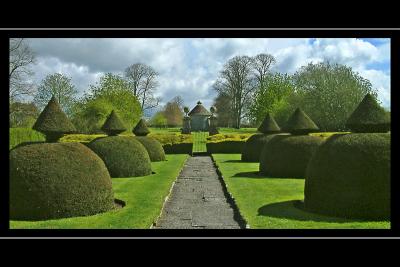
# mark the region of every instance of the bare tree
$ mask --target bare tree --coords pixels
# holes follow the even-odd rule
[[[221,72],[213,88],[220,94],[225,94],[230,98],[231,110],[234,120],[234,128],[240,128],[240,122],[245,116],[246,110],[250,102],[252,94],[256,88],[255,78],[252,74],[252,69],[253,59],[247,56],[236,56],[228,61]]]
[[[31,76],[33,76],[33,72],[30,67],[31,65],[35,63],[35,55],[27,43],[25,39],[21,38],[10,38],[10,42],[9,51],[10,55],[9,64],[9,81],[10,101],[11,103],[19,99],[24,96],[29,96],[34,94],[34,88],[33,84],[30,80]]]
[[[141,63],[137,63],[128,67],[125,71],[125,75],[128,79],[129,83],[130,82],[133,94],[137,97],[141,105],[142,110],[154,108],[158,106],[160,102],[161,98],[154,97],[154,93],[159,84],[158,83],[157,78],[159,74],[151,67]]]
[[[253,62],[252,66],[254,71],[254,75],[257,80],[259,87],[262,88],[265,86],[268,76],[270,72],[270,67],[277,62],[276,61],[275,59],[272,55],[268,54],[259,54],[254,57],[253,58]]]
[[[72,108],[76,100],[77,90],[72,83],[71,78],[64,75],[60,73],[55,73],[46,76],[41,82],[38,87],[37,92],[34,97],[34,102],[41,111],[44,108],[52,97],[55,96],[60,105],[64,111],[69,115],[71,114]]]

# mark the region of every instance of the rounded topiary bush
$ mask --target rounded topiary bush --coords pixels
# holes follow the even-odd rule
[[[163,148],[160,142],[153,138],[148,136],[135,136],[137,137],[133,137],[140,142],[146,149],[152,162],[163,161],[165,160],[165,153]]]
[[[305,188],[305,198],[304,205],[306,209],[310,211],[327,215],[350,218],[387,220],[390,216],[390,133],[364,133],[358,134],[335,135],[329,138],[324,144],[320,146],[315,154],[312,158],[308,167]]]
[[[273,138],[276,134],[269,135],[263,134],[255,134],[250,137],[245,143],[243,147],[241,158],[242,161],[249,162],[259,162],[260,160],[260,156],[263,148],[266,143]]]
[[[10,219],[17,220],[40,220],[92,215],[114,209],[114,200],[111,179],[106,167],[101,159],[87,147],[79,143],[41,143],[39,144],[26,144],[10,150]]]
[[[276,135],[264,145],[263,149],[260,156],[260,173],[271,176],[278,177],[301,178],[305,178],[306,169],[309,161],[320,144],[325,140],[321,137],[305,135],[296,136],[292,135]]]
[[[139,141],[132,137],[116,136],[110,136],[108,137],[98,138],[90,142],[87,146],[91,149],[103,160],[112,178],[113,177],[124,177],[145,176],[151,174],[151,163],[149,155],[146,149]]]

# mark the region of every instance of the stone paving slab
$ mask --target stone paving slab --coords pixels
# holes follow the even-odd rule
[[[164,206],[161,216],[153,228],[160,229],[241,229],[240,225],[234,218],[234,211],[230,204],[227,200],[224,191],[213,163],[209,156],[195,156],[188,159],[175,183],[171,193]]]

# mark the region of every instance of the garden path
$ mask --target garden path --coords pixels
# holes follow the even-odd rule
[[[196,156],[188,158],[182,170],[173,187],[170,195],[164,206],[162,213],[158,221],[153,228],[159,229],[240,229],[241,225],[236,219],[238,216],[232,206],[228,201],[227,195],[220,180],[215,167],[210,156]]]

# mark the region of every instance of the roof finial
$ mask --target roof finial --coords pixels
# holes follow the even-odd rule
[[[200,100],[196,103],[199,105],[203,104],[202,103]]]

